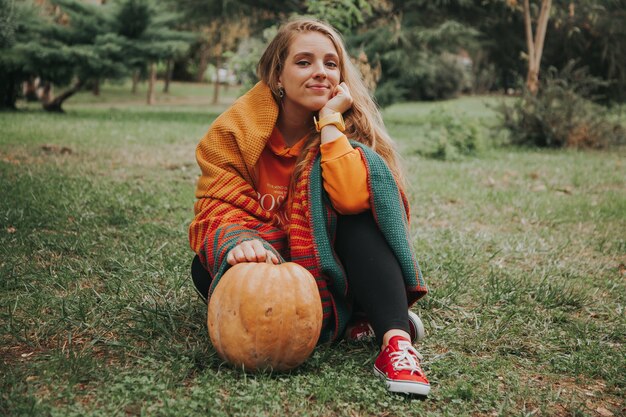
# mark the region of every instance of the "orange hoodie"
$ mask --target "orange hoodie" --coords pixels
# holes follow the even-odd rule
[[[323,184],[329,196],[333,206],[340,214],[357,214],[370,208],[367,184],[367,172],[359,152],[352,147],[344,134],[335,140],[320,146]],[[263,209],[276,212],[277,211],[283,223],[289,222],[282,202],[286,199],[291,177],[294,170],[297,158],[305,144],[305,138],[300,139],[297,143],[290,147],[286,145],[283,137],[278,129],[274,128],[266,146],[263,150],[256,166],[257,183],[256,187],[257,197]]]

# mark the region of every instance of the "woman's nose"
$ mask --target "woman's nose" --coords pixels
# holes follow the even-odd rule
[[[316,64],[314,75],[314,78],[320,78],[324,79],[328,77],[327,76],[326,70],[323,63],[320,63]]]

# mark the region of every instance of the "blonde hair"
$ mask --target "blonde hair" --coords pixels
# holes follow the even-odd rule
[[[257,66],[257,76],[268,85],[276,101],[280,105],[281,99],[279,93],[279,79],[292,42],[297,35],[309,32],[318,32],[326,36],[330,39],[338,53],[341,82],[345,81],[349,88],[353,101],[352,107],[343,114],[346,126],[345,134],[348,138],[369,146],[385,160],[400,187],[404,188],[405,182],[393,141],[389,136],[386,130],[379,110],[372,98],[359,72],[350,60],[341,37],[330,25],[318,20],[307,18],[300,18],[290,21],[283,25],[265,50]],[[299,156],[292,180],[289,194],[292,195],[293,185],[305,168],[307,163],[307,156],[310,150],[320,145],[320,135],[314,131],[312,120],[311,125],[312,132],[309,141]]]

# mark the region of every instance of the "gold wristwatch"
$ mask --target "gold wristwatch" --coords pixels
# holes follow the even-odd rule
[[[338,112],[337,112],[321,117],[318,121],[314,116],[314,122],[317,132],[320,132],[323,127],[327,125],[335,125],[339,131],[344,132],[346,128],[345,123],[343,119],[342,114]]]

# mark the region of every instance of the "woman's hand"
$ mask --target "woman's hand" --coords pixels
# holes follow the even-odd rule
[[[227,261],[231,266],[239,263],[248,262],[266,262],[276,264],[280,263],[275,254],[265,248],[261,241],[255,239],[242,242],[229,251],[227,257]]]
[[[349,88],[345,82],[343,82],[336,86],[331,95],[330,99],[319,112],[319,116],[320,118],[326,115],[338,112],[342,114],[346,111],[352,107],[353,100],[350,94]]]

